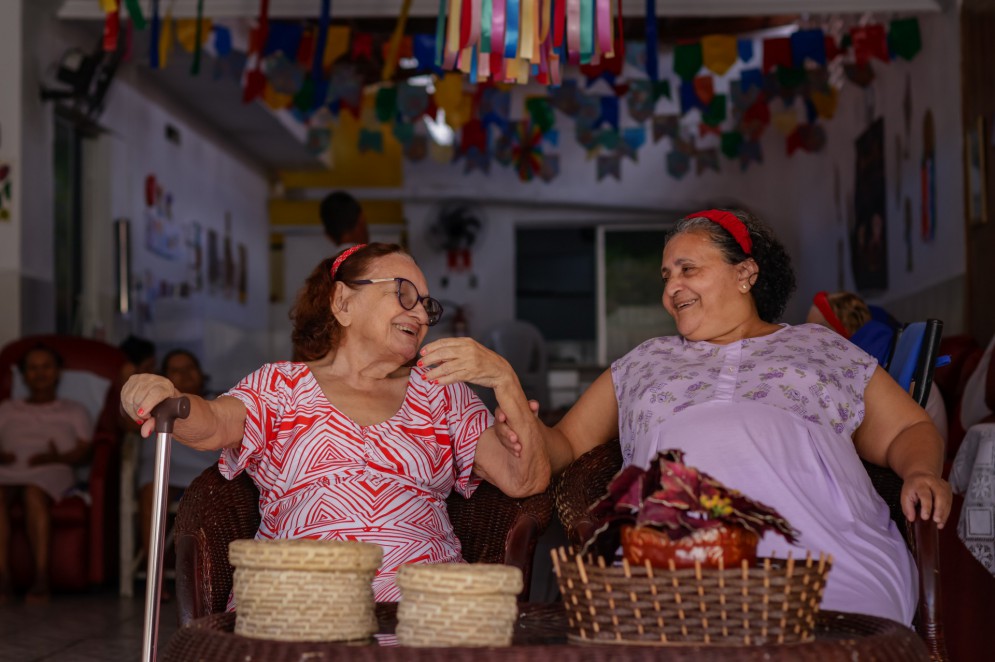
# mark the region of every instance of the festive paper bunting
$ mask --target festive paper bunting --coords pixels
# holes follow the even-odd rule
[[[745,137],[753,140],[757,139],[771,120],[771,116],[769,106],[764,98],[761,98],[744,113],[740,127]]]
[[[371,34],[365,33],[355,33],[352,38],[351,56],[354,60],[363,59],[372,59],[373,55],[373,38]]]
[[[703,66],[703,52],[701,42],[695,42],[676,45],[673,52],[674,70],[680,78],[686,81],[694,78]]]
[[[721,128],[718,126],[712,126],[703,122],[698,124],[699,136],[703,138],[712,135],[717,136],[721,136]]]
[[[279,92],[271,83],[266,83],[262,96],[263,103],[273,110],[280,110],[290,108],[293,103],[293,95]]]
[[[646,143],[646,131],[644,127],[640,126],[641,127],[630,127],[623,130],[623,142],[627,144],[635,153]]]
[[[319,155],[327,151],[331,144],[331,129],[327,126],[311,127],[308,131],[306,141],[306,147],[309,153],[313,155]]]
[[[721,150],[724,155],[731,159],[735,159],[739,157],[741,148],[743,141],[743,135],[737,131],[726,132],[721,135]]]
[[[560,172],[560,159],[558,155],[545,155],[541,166],[539,176],[543,181],[548,183],[557,177]]]
[[[850,34],[852,41],[855,61],[858,65],[865,64],[873,57],[885,62],[890,61],[884,25],[872,24],[852,28]]]
[[[262,71],[273,91],[279,95],[288,95],[293,97],[302,86],[304,78],[304,72],[281,51],[277,51],[262,60]]]
[[[756,141],[744,141],[741,146],[740,151],[740,158],[741,170],[746,171],[751,163],[763,163],[763,156],[761,144]]]
[[[521,181],[530,181],[541,169],[542,154],[541,147],[542,134],[539,128],[526,121],[521,121],[514,124],[513,133],[512,159]]]
[[[618,147],[621,141],[621,137],[616,131],[608,129],[603,129],[597,133],[597,144],[608,151],[615,151]]]
[[[745,93],[742,89],[742,85],[740,81],[730,81],[730,100],[735,112],[741,113],[752,106],[762,94],[761,89],[751,86]]]
[[[790,39],[786,37],[780,38],[771,38],[763,40],[763,72],[771,72],[775,67],[792,67],[792,52]]]
[[[544,133],[552,129],[555,123],[555,118],[553,110],[547,97],[532,97],[526,100],[526,109],[533,124],[539,127],[540,131]],[[616,109],[617,107],[617,98],[616,100]]]
[[[327,39],[322,60],[322,66],[324,71],[330,71],[331,67],[344,55],[349,51],[351,31],[350,26],[340,26],[334,25],[329,27],[327,34]]]
[[[353,65],[340,65],[333,69],[329,82],[327,99],[328,103],[337,103],[341,107],[349,109],[358,116],[363,90],[363,80],[361,76]]]
[[[267,37],[261,53],[264,57],[280,51],[290,58],[295,58],[303,36],[304,26],[298,22],[280,21],[270,21],[268,27]],[[178,37],[185,50],[192,51],[192,36],[189,44],[185,44],[182,34],[184,30],[192,32],[194,20],[178,20]]]
[[[727,115],[727,99],[725,95],[714,95],[708,106],[702,115],[702,120],[704,124],[710,127],[716,127],[726,119]]]
[[[594,125],[595,128],[607,123],[616,131],[619,129],[619,99],[614,96],[602,96],[600,99],[600,114]]]
[[[824,32],[820,29],[811,29],[809,30],[798,30],[790,36],[790,40],[792,55],[792,63],[795,68],[802,69],[807,59],[824,67],[827,61]]]
[[[580,109],[580,95],[576,80],[567,80],[559,87],[551,91],[551,102],[554,108],[555,108],[569,117],[575,117],[578,113]]]
[[[412,48],[413,56],[418,64],[417,69],[420,71],[429,71],[435,69],[435,51],[436,43],[434,34],[417,34],[412,36]]]
[[[577,98],[579,107],[575,117],[575,122],[580,125],[593,128],[602,116],[602,105],[599,97],[589,96],[579,94]]]
[[[704,105],[698,95],[693,80],[681,81],[680,88],[680,103],[681,113],[685,114],[696,108],[704,108]]]
[[[875,78],[875,73],[869,61],[862,64],[844,64],[844,71],[847,79],[860,87],[865,88],[869,86]]]
[[[464,174],[468,174],[474,171],[479,171],[485,174],[489,174],[491,160],[488,153],[476,147],[472,147],[464,153],[465,160],[464,165]]]
[[[710,76],[699,76],[693,80],[694,90],[697,97],[701,102],[702,108],[706,108],[712,101],[715,95],[714,86],[714,78]]]
[[[680,180],[690,171],[690,157],[688,154],[675,150],[667,154],[666,161],[667,172],[674,178]]]
[[[824,46],[827,62],[832,62],[837,57],[843,53],[835,38],[827,33],[824,37]]]
[[[888,43],[891,53],[907,60],[912,60],[921,50],[921,38],[918,18],[912,17],[905,19],[896,19],[891,22],[888,37]]]
[[[402,83],[397,86],[397,109],[404,121],[408,122],[412,122],[416,120],[426,113],[429,105],[429,97],[426,88],[421,86],[414,86],[407,83]]]
[[[655,105],[656,98],[653,90],[653,82],[649,80],[633,80],[630,84],[629,89],[626,95],[626,100],[629,113],[632,118],[638,122],[643,122],[647,120],[652,116]]]
[[[102,36],[102,49],[106,52],[113,52],[117,50],[120,31],[120,8],[116,0],[108,2],[102,0],[103,8],[106,13]]]
[[[429,141],[426,136],[420,135],[416,135],[408,143],[404,144],[403,153],[406,159],[413,162],[418,162],[423,160],[427,155]]]
[[[598,145],[598,141],[599,133],[594,131],[591,127],[577,125],[575,128],[575,136],[576,142],[588,152],[595,149]]]
[[[762,89],[764,80],[763,72],[759,69],[745,69],[741,71],[741,78],[742,90],[747,93],[751,88]]]
[[[653,117],[652,130],[653,142],[656,143],[665,136],[673,139],[677,138],[679,130],[679,117],[675,115],[659,115]]]
[[[742,62],[747,63],[753,59],[754,53],[754,47],[753,40],[749,38],[738,39],[738,51],[739,57]]]
[[[719,75],[724,75],[736,62],[739,56],[738,40],[735,36],[721,35],[709,35],[701,39],[701,60],[705,67]]]
[[[214,39],[214,50],[218,57],[225,57],[233,52],[231,30],[225,26],[215,24],[212,28]]]
[[[407,146],[415,137],[415,129],[413,124],[402,122],[395,122],[392,129],[392,132],[395,138],[403,146]]]
[[[828,68],[818,67],[814,68],[806,69],[806,83],[808,88],[809,94],[815,93],[828,94],[834,89],[830,82],[829,73]]]
[[[658,61],[657,23],[656,6],[656,0],[646,0],[646,8],[644,21],[646,38],[645,42],[646,58],[646,69],[649,79],[654,81],[659,80]]]
[[[717,148],[709,148],[709,149],[697,151],[697,169],[696,171],[699,176],[707,170],[712,170],[716,172],[720,172],[719,154]]]
[[[447,164],[452,162],[454,157],[454,148],[450,145],[438,145],[435,141],[429,140],[427,141],[428,149],[428,156],[435,162],[443,164]]]
[[[789,110],[771,113],[771,124],[783,135],[787,137],[794,132],[799,123],[797,112],[792,109],[787,109]]]
[[[620,167],[621,159],[616,155],[603,155],[598,157],[597,162],[597,181],[600,181],[610,176],[615,178],[616,180],[620,180]]]
[[[642,71],[646,70],[647,47],[645,42],[629,40],[626,45],[625,61],[631,66]]]
[[[396,116],[398,107],[398,91],[396,87],[392,86],[386,86],[379,89],[376,94],[375,109],[377,120],[382,123],[390,122]]]
[[[784,96],[786,92],[790,91],[792,97],[795,92],[806,80],[806,73],[804,69],[799,69],[788,67],[778,67],[776,71],[777,77],[781,92],[781,96]]]
[[[553,129],[543,132],[543,141],[553,146],[558,146],[559,140],[559,131],[555,129]]]
[[[479,119],[472,119],[463,126],[461,137],[459,152],[465,153],[473,147],[482,153],[486,153],[488,150],[486,129]]]
[[[821,151],[824,147],[826,143],[826,136],[824,126],[812,123],[797,126],[796,133],[798,146],[805,151],[811,153],[816,153]]]
[[[138,0],[125,0],[125,5],[127,8],[130,20],[135,29],[140,30],[144,30],[146,27],[146,22],[144,17]]]

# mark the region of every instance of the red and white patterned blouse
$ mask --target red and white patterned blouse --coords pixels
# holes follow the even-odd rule
[[[385,557],[373,584],[376,601],[394,601],[400,598],[394,578],[400,564],[462,562],[460,543],[449,521],[445,500],[453,488],[468,498],[480,482],[472,473],[477,440],[492,421],[491,414],[465,383],[446,386],[433,385],[421,378],[422,368],[413,368],[402,406],[392,418],[372,426],[359,426],[330,403],[306,364],[283,362],[264,365],[225,394],[239,399],[247,408],[244,439],[239,447],[223,451],[218,468],[228,480],[246,470],[260,490],[261,523],[255,539],[300,538],[364,541],[381,545]]]

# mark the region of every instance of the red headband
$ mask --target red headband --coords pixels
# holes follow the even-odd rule
[[[689,214],[686,218],[705,218],[719,225],[733,236],[737,243],[747,255],[752,255],[752,240],[746,226],[742,220],[732,213],[727,211],[715,209],[711,209]]]
[[[820,291],[814,296],[813,301],[814,304],[829,324],[841,335],[848,340],[852,335],[841,322],[834,312],[828,300],[828,294],[824,291]]]
[[[354,253],[368,245],[366,244],[358,244],[343,251],[335,260],[330,270],[330,275],[333,281],[338,269],[343,262]]]

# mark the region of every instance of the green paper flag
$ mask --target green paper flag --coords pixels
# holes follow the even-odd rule
[[[898,19],[891,22],[888,37],[889,48],[894,55],[902,57],[907,60],[911,60],[920,52],[922,45],[919,23],[916,17],[905,19]]]
[[[314,98],[315,87],[312,79],[307,75],[301,87],[294,96],[293,101],[293,106],[298,110],[305,113],[311,110],[314,106],[313,102]]]
[[[702,115],[702,121],[707,125],[713,127],[717,126],[725,120],[727,115],[727,99],[726,95],[715,94],[708,107]]]
[[[690,44],[678,44],[674,50],[674,70],[682,79],[687,80],[693,79],[701,69],[703,64],[703,56],[700,42]]]
[[[792,68],[779,66],[777,69],[777,78],[782,88],[794,88],[799,86],[806,80],[807,76],[805,70],[801,68]]]
[[[653,84],[653,98],[654,104],[661,96],[671,100],[672,98],[670,83],[667,79],[662,81],[658,81]]]
[[[739,157],[743,140],[743,135],[739,131],[725,132],[721,136],[721,150],[724,155],[730,159],[734,159]]]
[[[390,121],[395,117],[397,110],[397,87],[389,86],[391,87],[382,87],[377,93],[375,103],[376,115],[378,122],[385,123]]]
[[[543,134],[547,132],[555,125],[555,117],[548,98],[544,97],[533,97],[526,100],[526,107],[533,124],[539,127]]]

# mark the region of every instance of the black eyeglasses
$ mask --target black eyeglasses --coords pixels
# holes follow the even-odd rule
[[[414,284],[405,278],[396,277],[392,278],[369,279],[344,281],[351,285],[360,285],[381,283],[393,281],[397,283],[396,295],[401,306],[406,310],[412,310],[421,301],[428,317],[427,326],[433,326],[439,322],[443,313],[443,307],[439,301],[429,296],[421,296]]]

